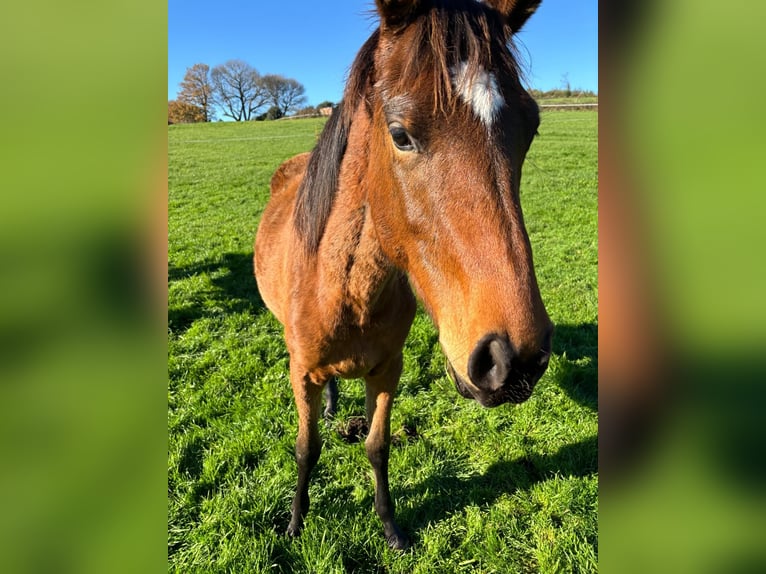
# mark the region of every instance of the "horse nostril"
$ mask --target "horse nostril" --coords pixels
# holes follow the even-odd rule
[[[485,390],[495,390],[504,384],[511,370],[512,350],[507,340],[496,335],[487,335],[479,342],[469,358],[468,367],[468,374],[472,382],[478,387]]]
[[[551,354],[551,352],[549,351],[541,351],[538,361],[539,366],[547,366],[549,362]]]

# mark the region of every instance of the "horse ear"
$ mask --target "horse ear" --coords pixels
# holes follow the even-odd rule
[[[407,25],[422,3],[422,0],[376,0],[377,9],[381,19],[381,28],[385,30],[397,30]]]
[[[485,0],[485,3],[503,15],[512,33],[516,33],[521,29],[528,19],[536,10],[540,5],[542,0]]]

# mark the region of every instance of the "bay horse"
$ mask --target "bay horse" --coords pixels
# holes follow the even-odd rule
[[[549,363],[553,327],[539,293],[519,198],[521,166],[539,124],[538,106],[521,85],[518,65],[509,46],[512,38],[541,2],[537,0],[375,0],[380,25],[362,47],[351,68],[342,101],[325,125],[314,150],[283,162],[271,178],[271,194],[256,235],[254,261],[256,279],[262,299],[283,326],[290,362],[290,378],[298,414],[296,453],[298,477],[287,534],[298,536],[309,508],[308,479],[321,453],[318,423],[323,389],[327,388],[325,414],[334,414],[337,397],[336,378],[365,378],[366,408],[369,430],[364,446],[375,475],[375,507],[390,547],[404,549],[410,541],[396,523],[388,478],[391,409],[402,367],[402,349],[416,311],[415,290],[436,325],[450,375],[461,395],[488,407],[525,401]]]

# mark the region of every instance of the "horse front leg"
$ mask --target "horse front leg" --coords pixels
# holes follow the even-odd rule
[[[291,519],[287,529],[287,534],[291,536],[298,536],[302,530],[304,518],[308,512],[310,503],[308,491],[310,475],[319,458],[321,451],[321,439],[319,434],[317,421],[321,404],[322,386],[311,381],[307,373],[297,368],[291,362],[290,373],[292,386],[298,414],[298,429],[295,452],[298,476],[296,492],[291,507]]]
[[[380,370],[376,369],[365,377],[366,383],[366,407],[369,429],[369,433],[365,443],[366,453],[373,468],[375,480],[375,508],[384,526],[384,532],[389,546],[395,549],[406,549],[410,544],[409,540],[394,520],[394,504],[389,490],[388,467],[390,444],[390,417],[393,400],[402,368],[401,354]]]

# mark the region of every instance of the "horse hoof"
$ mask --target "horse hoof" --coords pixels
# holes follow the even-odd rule
[[[389,547],[395,550],[405,550],[410,547],[411,543],[407,536],[402,533],[396,533],[392,535],[387,537],[387,540]]]
[[[286,535],[291,538],[295,538],[300,536],[302,529],[302,525],[295,525],[291,524],[287,526]]]

